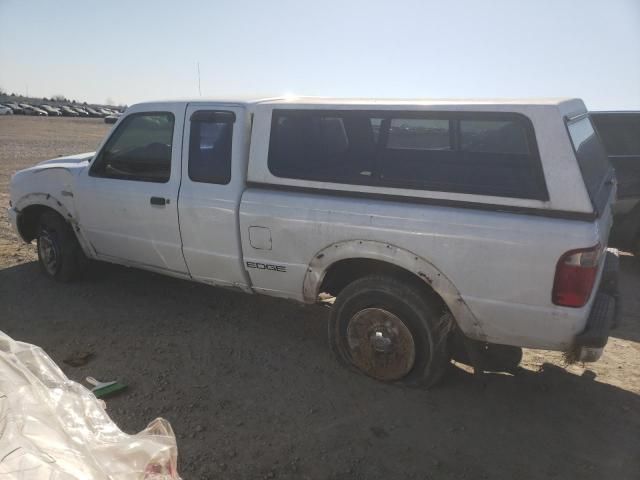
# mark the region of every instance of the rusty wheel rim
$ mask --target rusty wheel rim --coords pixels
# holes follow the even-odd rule
[[[415,360],[415,344],[413,336],[403,321],[392,313],[380,308],[366,308],[356,313],[349,321],[347,328],[347,346],[352,363],[366,374],[381,381],[394,381],[405,377],[413,367]]]

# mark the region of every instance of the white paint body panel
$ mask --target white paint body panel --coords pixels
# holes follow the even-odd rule
[[[186,110],[183,148],[182,153],[182,182],[180,190],[179,210],[184,256],[193,279],[207,283],[248,288],[248,278],[242,263],[242,254],[239,238],[238,213],[240,200],[245,184],[245,176],[247,161],[250,119],[245,109],[237,104],[215,103],[203,103],[188,106]],[[233,128],[232,159],[232,168],[231,181],[226,185],[195,182],[190,179],[188,173],[190,122],[191,115],[197,110],[215,110],[232,111],[237,116]]]
[[[97,258],[160,269],[187,275],[187,268],[183,257],[178,218],[178,195],[181,173],[181,149],[185,106],[181,104],[167,104],[151,107],[151,111],[171,112],[175,118],[170,178],[167,184],[96,177],[89,176],[89,168],[84,168],[79,175],[74,193],[76,202],[78,224],[92,247]],[[161,197],[169,201],[166,205],[159,206],[150,204],[151,197]],[[135,106],[127,110],[127,114],[138,113],[147,109]]]
[[[130,108],[114,128],[130,113],[170,110],[175,116],[171,178],[166,184],[91,178],[88,174],[90,154],[53,160],[17,173],[12,180],[12,220],[29,205],[44,204],[58,211],[74,225],[83,248],[89,257],[140,267],[193,280],[313,303],[327,268],[334,262],[346,258],[370,258],[397,264],[424,279],[443,297],[464,331],[473,338],[519,346],[564,350],[585,327],[593,299],[581,309],[557,307],[550,300],[557,259],[566,251],[606,243],[611,222],[610,207],[595,221],[573,220],[500,211],[500,206],[564,212],[570,214],[590,214],[593,210],[562,119],[586,111],[580,100],[524,102],[516,101],[405,101],[270,100],[252,103],[204,101],[140,104]],[[528,117],[533,124],[549,194],[549,201],[324,183],[275,177],[268,171],[267,160],[272,111],[276,108],[440,110],[516,112]],[[228,185],[197,183],[188,178],[189,117],[198,109],[230,110],[236,114],[232,152],[232,179]],[[427,200],[472,202],[477,208],[425,204]],[[149,202],[151,195],[171,199],[166,207],[153,207]],[[282,267],[285,271],[263,268],[247,268],[247,263]],[[376,194],[375,199],[357,196],[368,193]],[[340,195],[332,194],[326,189],[340,191]]]
[[[551,294],[556,264],[561,255],[571,249],[595,245],[602,239],[598,224],[509,213],[403,203],[391,201],[341,197],[319,194],[285,192],[265,189],[249,189],[243,197],[240,220],[245,260],[286,266],[287,274],[253,269],[249,271],[253,288],[262,293],[304,301],[303,283],[312,259],[327,246],[349,240],[365,240],[400,248],[428,262],[451,281],[474,316],[479,327],[478,332],[466,331],[469,335],[493,342],[538,348],[563,349],[569,346],[575,335],[584,329],[591,304],[579,309],[564,308],[552,305]],[[246,238],[249,225],[267,226],[273,235],[273,250],[260,250],[252,248]],[[608,213],[603,220],[603,230],[607,232],[611,217]],[[368,257],[364,247],[361,252],[353,251],[353,257]]]

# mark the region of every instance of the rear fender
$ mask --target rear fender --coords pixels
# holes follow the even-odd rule
[[[411,252],[390,244],[366,240],[350,240],[333,244],[318,252],[313,258],[308,267],[303,286],[303,294],[305,302],[312,303],[316,301],[323,280],[330,266],[339,261],[349,259],[370,259],[389,263],[412,273],[431,287],[443,300],[451,312],[461,330],[470,338],[481,340],[485,337],[479,323],[452,282],[440,270],[427,260]]]

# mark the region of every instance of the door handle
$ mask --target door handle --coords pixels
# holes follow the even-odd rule
[[[162,197],[156,197],[154,196],[150,198],[150,201],[151,205],[163,206],[169,202],[168,200]]]

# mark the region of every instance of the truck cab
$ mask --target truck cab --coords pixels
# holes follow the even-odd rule
[[[245,107],[236,104],[206,103],[192,105],[166,103],[133,107],[114,128],[113,133],[77,178],[77,216],[84,219],[82,229],[97,258],[145,268],[209,283],[247,288],[248,280],[242,264],[239,239],[238,210],[245,183],[249,138],[250,117]]]

